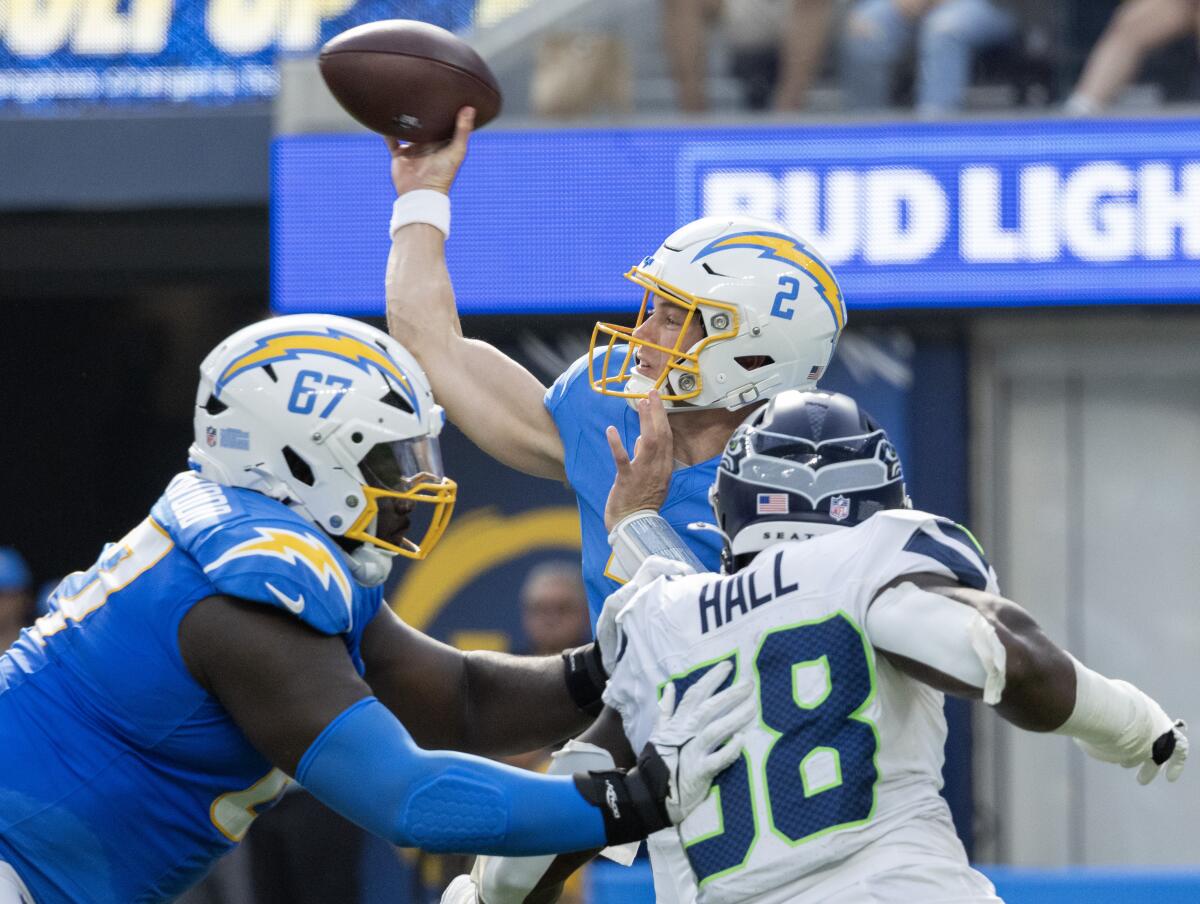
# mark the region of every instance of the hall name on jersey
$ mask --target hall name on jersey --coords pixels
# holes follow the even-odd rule
[[[718,629],[730,623],[739,615],[746,615],[753,610],[798,589],[799,583],[784,583],[782,571],[783,550],[778,550],[775,555],[770,575],[754,571],[744,571],[732,576],[710,582],[702,587],[697,600],[701,633],[706,634],[712,629]]]

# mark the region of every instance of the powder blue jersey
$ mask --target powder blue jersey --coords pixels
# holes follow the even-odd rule
[[[583,573],[593,625],[598,617],[606,597],[620,585],[608,572],[611,553],[604,521],[604,508],[617,471],[604,433],[609,424],[617,427],[628,455],[641,432],[637,413],[624,398],[604,396],[592,390],[588,378],[588,356],[584,355],[562,374],[547,391],[544,403],[554,419],[563,444],[565,468],[570,485],[576,493],[581,523]],[[687,524],[697,521],[713,522],[713,513],[706,494],[714,481],[720,456],[674,472],[665,502],[660,512],[709,570],[718,571],[721,540],[716,532],[687,530]],[[623,349],[611,355],[610,370],[615,375],[624,356]]]
[[[383,590],[356,584],[341,550],[323,533],[282,504],[252,491],[220,486],[189,472],[176,476],[144,522],[105,550],[90,570],[68,576],[51,596],[50,609],[0,659],[0,859],[13,865],[39,904],[124,904],[172,899],[202,876],[212,863],[243,837],[255,816],[275,801],[288,780],[253,748],[216,700],[188,672],[177,644],[180,621],[196,602],[218,593],[282,609],[326,635],[341,635],[355,667],[362,673],[359,645],[362,631],[381,605]]]

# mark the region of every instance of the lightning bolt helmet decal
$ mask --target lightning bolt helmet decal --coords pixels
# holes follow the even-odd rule
[[[345,538],[345,560],[324,547],[276,534],[258,540],[242,554],[276,556],[312,569],[327,585],[349,593],[349,577],[367,587],[384,582],[395,556],[419,559],[428,555],[445,529],[453,509],[457,486],[444,472],[438,441],[445,413],[434,401],[427,377],[410,351],[389,335],[367,324],[334,315],[305,314],[271,318],[242,328],[218,345],[202,362],[193,418],[194,440],[189,450],[189,466],[202,478],[221,485],[246,488],[287,504],[330,537]],[[425,515],[404,526],[395,525],[394,511],[411,512],[418,504]]]
[[[599,394],[624,398],[634,405],[654,390],[667,408],[738,410],[788,389],[813,389],[825,372],[847,321],[847,306],[835,276],[813,247],[783,225],[739,214],[702,217],[676,229],[653,254],[644,257],[624,275],[642,291],[642,301],[634,325],[597,321],[587,358],[590,387]]]
[[[404,394],[416,413],[420,416],[420,401],[409,380],[400,365],[381,349],[350,334],[329,326],[325,332],[293,330],[262,337],[256,341],[254,347],[230,361],[217,377],[213,391],[217,396],[228,383],[247,370],[282,361],[295,360],[304,355],[324,356],[349,363],[367,373],[372,367],[386,377],[390,378]]]
[[[819,294],[829,308],[839,330],[844,327],[846,319],[845,303],[840,288],[833,274],[821,260],[801,242],[785,233],[759,232],[745,232],[722,236],[709,243],[693,257],[693,262],[720,251],[733,248],[749,248],[761,250],[760,257],[781,261],[792,265],[812,279]]]

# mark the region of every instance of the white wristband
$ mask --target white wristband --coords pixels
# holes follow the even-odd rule
[[[418,189],[399,195],[394,202],[390,226],[390,235],[394,239],[398,230],[407,225],[415,223],[423,223],[433,226],[439,230],[448,238],[450,230],[450,201],[447,195],[431,189]]]

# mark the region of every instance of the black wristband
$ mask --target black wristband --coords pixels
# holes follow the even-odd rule
[[[603,707],[602,696],[607,680],[598,644],[593,642],[586,645],[562,652],[565,672],[564,676],[567,689],[572,700],[581,711],[593,717],[598,715]]]
[[[577,774],[573,778],[579,791],[589,802],[600,809],[604,821],[607,845],[616,845],[643,839],[649,835],[671,825],[666,809],[665,801],[669,793],[669,770],[652,744],[647,744],[639,757],[635,768],[627,772],[618,770]]]

